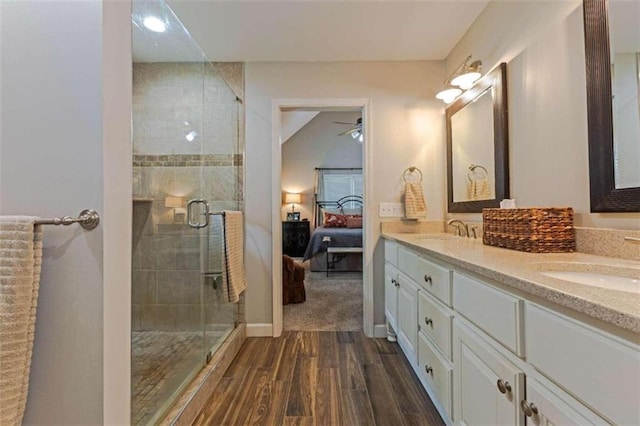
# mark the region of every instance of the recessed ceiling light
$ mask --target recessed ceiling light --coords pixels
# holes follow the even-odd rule
[[[166,24],[161,20],[160,19],[153,16],[150,16],[143,19],[143,25],[150,30],[156,32],[164,32],[166,29]]]

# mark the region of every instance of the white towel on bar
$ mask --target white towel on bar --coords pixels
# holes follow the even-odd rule
[[[223,259],[224,263],[223,268],[223,289],[228,302],[237,303],[240,295],[247,287],[244,265],[244,244],[243,221],[243,213],[240,211],[224,211],[224,254]]]
[[[426,217],[427,213],[426,205],[422,189],[422,183],[406,183],[405,188],[405,217],[409,219],[417,219],[420,217]]]
[[[14,216],[0,216],[0,425],[21,425],[27,398],[30,368],[35,329],[36,310],[42,259],[42,226],[34,224],[36,217]]]

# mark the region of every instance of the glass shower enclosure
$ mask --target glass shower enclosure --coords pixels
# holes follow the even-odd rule
[[[164,1],[134,1],[132,18],[133,40],[133,221],[132,306],[132,424],[154,424],[160,420],[238,323],[238,305],[225,301],[221,286],[223,243],[222,215],[211,215],[208,227],[197,228],[189,226],[189,219],[204,223],[202,203],[190,203],[195,211],[186,211],[190,200],[206,200],[211,211],[241,210],[242,161],[239,132],[241,115],[240,96],[224,81],[231,77],[237,80],[243,69],[230,63],[220,67],[211,63]]]

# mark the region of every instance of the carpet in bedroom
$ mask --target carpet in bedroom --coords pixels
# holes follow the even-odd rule
[[[362,330],[362,273],[354,272],[342,272],[330,273],[328,278],[325,272],[309,272],[309,261],[302,264],[305,268],[305,283],[306,299],[305,303],[283,305],[284,318],[283,325],[284,330],[307,331],[357,331]]]

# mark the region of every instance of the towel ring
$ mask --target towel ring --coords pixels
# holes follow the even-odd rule
[[[405,183],[408,183],[407,179],[407,175],[413,173],[417,171],[419,174],[420,178],[418,183],[422,183],[423,177],[423,175],[420,169],[414,166],[411,166],[404,170],[404,171],[402,176]]]
[[[490,177],[486,168],[480,165],[469,164],[471,165],[468,168],[467,176],[469,181],[472,182],[476,180],[475,176],[472,180],[472,175],[475,171],[478,168],[483,170],[484,172],[484,177],[486,178]]]

